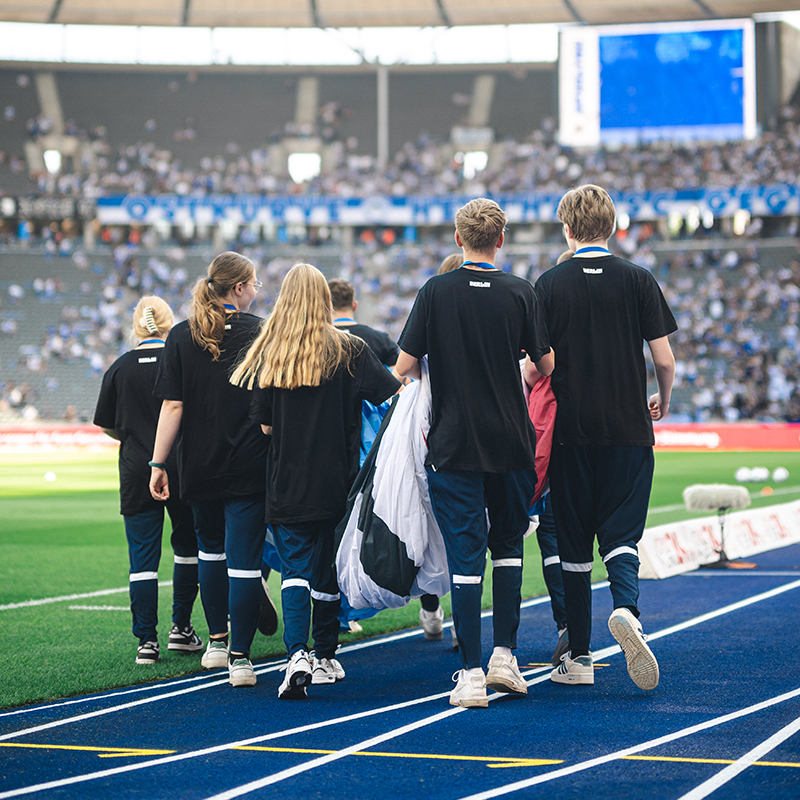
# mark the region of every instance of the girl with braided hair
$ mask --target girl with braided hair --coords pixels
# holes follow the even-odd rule
[[[167,649],[185,653],[202,651],[203,643],[195,632],[191,622],[191,614],[198,588],[198,572],[197,543],[191,509],[179,499],[178,490],[167,502],[154,500],[147,489],[149,470],[147,465],[153,446],[161,402],[152,395],[166,337],[173,325],[173,313],[160,297],[146,296],[140,300],[134,310],[131,339],[136,347],[115,361],[104,376],[93,421],[110,437],[119,440],[120,512],[124,519],[130,562],[130,592],[133,634],[139,639],[136,664],[153,664],[161,659],[157,635],[158,607],[158,568],[161,554],[164,513],[165,508],[172,523],[171,543],[174,554],[172,626]]]

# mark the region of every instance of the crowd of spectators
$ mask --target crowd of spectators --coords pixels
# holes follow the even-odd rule
[[[594,181],[616,192],[796,182],[800,171],[800,107],[786,106],[778,131],[762,134],[756,140],[724,143],[657,143],[619,148],[573,149],[559,145],[552,119],[523,142],[503,141],[494,146],[487,168],[471,175],[446,142],[424,135],[402,147],[382,170],[374,158],[356,154],[353,143],[323,136],[336,156],[319,177],[297,185],[271,162],[269,144],[245,154],[235,143],[191,166],[151,142],[112,144],[103,126],[85,132],[69,120],[66,132],[88,144],[56,174],[36,175],[41,193],[87,199],[121,193],[312,193],[347,196],[463,193],[473,195],[534,191],[561,193],[566,185]],[[728,247],[722,241],[660,257],[652,249],[653,226],[636,225],[614,243],[620,254],[652,270],[659,280],[680,324],[672,343],[678,361],[673,420],[800,419],[800,376],[798,366],[800,303],[800,257],[771,265],[753,237],[749,251]],[[58,379],[48,374],[49,364],[80,364],[96,379],[128,345],[129,310],[142,293],[158,293],[174,308],[178,320],[189,314],[189,291],[203,268],[202,259],[177,246],[152,256],[146,228],[140,240],[109,240],[114,259],[90,280],[80,282],[79,303],[72,293],[39,341],[20,343],[15,365],[22,373],[2,386],[2,406],[19,411],[45,405],[41,392],[58,393]],[[447,243],[364,243],[345,253],[335,272],[353,281],[368,322],[398,337],[418,290],[453,248]],[[273,257],[266,245],[242,240],[234,245],[255,261],[264,286],[251,310],[262,315],[269,313],[281,279],[295,260]],[[555,261],[563,245],[554,239],[552,244],[516,250],[502,266],[532,281]],[[39,277],[24,287],[18,282],[8,285],[0,304],[10,309],[30,301],[46,303],[65,296],[59,280]],[[82,249],[79,233],[53,227],[42,230],[46,254],[71,258],[79,269],[98,268]],[[0,314],[0,341],[18,339],[18,318]],[[203,140],[193,118],[176,135],[175,142]],[[53,128],[42,116],[29,123],[28,134],[35,139]],[[21,169],[18,155],[13,157],[14,170]]]
[[[614,243],[621,254],[652,270],[659,279],[680,323],[673,343],[678,360],[675,414],[691,420],[726,419],[800,418],[800,397],[797,356],[800,345],[797,328],[800,311],[800,266],[797,256],[786,263],[765,266],[757,239],[752,239],[748,250],[727,247],[722,239],[700,248],[680,249],[668,258],[657,257],[653,249],[654,231],[651,225],[635,225]],[[50,326],[41,342],[20,346],[18,364],[32,374],[46,373],[48,363],[82,363],[97,377],[125,347],[129,308],[142,293],[161,294],[183,319],[189,312],[188,294],[205,261],[176,246],[159,255],[145,255],[139,246],[119,242],[113,249],[113,261],[100,282],[85,280],[79,286],[84,303],[63,302],[58,323]],[[373,243],[344,254],[335,271],[353,281],[372,322],[397,338],[418,290],[452,248],[442,244],[399,244],[386,248]],[[272,257],[266,245],[240,248],[259,265],[259,277],[265,284],[253,307],[257,314],[268,314],[282,278],[295,259]],[[533,281],[554,262],[562,246],[556,239],[550,245],[514,250],[503,267]],[[38,302],[60,300],[64,286],[55,278],[34,278],[27,291]],[[6,308],[22,304],[26,291],[18,282],[7,286]],[[1,315],[0,337],[9,339],[17,336],[18,322],[14,316]],[[89,270],[90,258],[80,248],[70,256],[79,269]],[[12,407],[23,407],[17,384],[9,383],[5,395],[16,388]],[[57,379],[48,379],[48,389],[57,390]]]
[[[752,240],[746,249],[726,247],[724,243],[697,249],[654,252],[651,239],[628,237],[613,244],[621,254],[649,268],[658,278],[680,326],[671,340],[677,363],[672,419],[676,421],[800,420],[800,251],[788,257],[784,249],[777,257]],[[122,244],[115,248],[112,260],[94,280],[80,283],[81,302],[65,302],[60,308],[60,319],[49,326],[40,341],[21,346],[18,364],[27,380],[8,381],[2,393],[6,404],[20,410],[41,400],[31,388],[32,376],[45,376],[49,392],[57,391],[58,380],[47,376],[50,363],[82,365],[83,373],[98,378],[116,357],[131,346],[127,339],[130,309],[142,293],[162,295],[182,320],[189,313],[191,288],[204,269],[204,259],[175,246],[159,256],[143,254],[138,247]],[[383,249],[357,247],[329,272],[352,280],[360,301],[360,319],[398,337],[419,287],[436,272],[441,260],[455,249],[450,245],[433,244],[399,244]],[[262,316],[269,314],[283,277],[296,259],[270,256],[269,249],[258,246],[242,250],[257,264],[259,280],[264,284],[251,310]],[[518,250],[505,257],[502,267],[532,281],[555,262],[563,246],[555,242],[524,253]],[[62,291],[58,281],[35,279],[30,292],[37,302],[47,302]],[[23,302],[27,291],[18,284],[11,284],[2,303],[12,306]],[[90,260],[81,251],[71,256],[76,265],[88,270]],[[17,338],[15,330],[0,330],[0,337]],[[91,409],[79,410],[84,417]]]
[[[40,193],[90,199],[108,195],[130,193],[206,194],[211,193],[317,194],[347,196],[466,193],[475,195],[533,191],[561,193],[566,185],[593,182],[615,191],[646,191],[776,183],[794,183],[800,171],[800,107],[789,105],[783,109],[779,130],[760,134],[756,139],[723,143],[684,143],[656,142],[612,148],[571,148],[558,144],[554,120],[549,119],[525,141],[504,140],[493,146],[486,168],[476,173],[465,168],[465,161],[446,141],[424,134],[400,148],[382,169],[374,157],[357,153],[357,144],[344,139],[327,142],[333,157],[325,160],[326,167],[316,178],[297,184],[287,175],[285,165],[272,162],[269,145],[246,152],[232,141],[222,153],[209,153],[194,164],[184,163],[176,153],[145,140],[134,143],[111,142],[103,125],[84,132],[70,119],[66,132],[90,144],[63,165],[60,173],[41,172],[36,178]],[[175,136],[177,152],[181,141],[201,141],[193,118]],[[35,138],[48,130],[48,119],[32,119],[28,129]]]

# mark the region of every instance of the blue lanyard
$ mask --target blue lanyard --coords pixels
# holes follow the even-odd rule
[[[348,317],[342,317],[334,319],[333,318],[333,323],[344,322],[351,322],[355,324],[356,324],[356,320],[354,318]]]
[[[148,340],[144,340],[139,343],[140,345],[154,343],[159,343],[164,344],[164,340],[162,339],[146,339]]]
[[[473,266],[478,267],[482,269],[490,269],[494,270],[498,268],[491,263],[485,262],[480,262],[466,261],[460,266]]]
[[[593,246],[589,247],[584,247],[576,250],[574,255],[578,255],[583,253],[592,252],[601,252],[605,253],[610,254],[610,251],[606,248],[601,247],[597,246]]]
[[[226,303],[223,303],[223,307],[228,310],[235,311],[233,312],[238,312],[238,310],[234,305]]]

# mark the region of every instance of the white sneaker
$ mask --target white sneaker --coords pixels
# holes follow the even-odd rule
[[[644,690],[654,690],[659,683],[659,668],[655,657],[647,644],[639,621],[628,608],[617,608],[612,613],[608,621],[608,627],[613,636],[620,646],[626,658],[628,672],[631,678],[638,687]]]
[[[325,658],[319,659],[315,657],[312,662],[312,684],[331,684],[342,680],[345,676],[345,672],[340,663],[335,658],[329,659]]]
[[[493,654],[489,661],[486,682],[487,687],[502,693],[528,694],[528,688],[519,670],[516,657],[502,654]]]
[[[442,607],[440,605],[435,611],[430,612],[420,608],[419,617],[424,633],[425,638],[432,641],[441,640],[443,637],[443,624],[444,615]]]
[[[221,640],[210,639],[201,660],[201,665],[207,669],[223,668],[227,666],[229,653],[228,644]]]
[[[247,657],[243,656],[234,658],[233,662],[228,664],[229,672],[229,682],[233,687],[254,686],[257,681],[252,664]]]
[[[482,671],[478,674],[470,674],[465,668],[453,674],[453,679],[457,683],[450,695],[449,703],[454,706],[470,708],[488,707],[488,700],[486,692],[486,678]]]
[[[550,680],[554,682],[563,684],[582,685],[594,685],[594,676],[593,659],[591,655],[587,656],[578,656],[573,660],[568,653],[562,656],[561,664],[551,672]]]
[[[312,671],[308,653],[304,650],[299,650],[292,655],[287,664],[285,677],[278,690],[278,699],[303,699],[307,696],[306,688],[312,681]]]

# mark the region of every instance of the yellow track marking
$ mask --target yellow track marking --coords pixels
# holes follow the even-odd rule
[[[360,751],[351,754],[357,756],[476,762],[483,762],[490,768],[500,768],[546,766],[562,764],[563,760],[529,758],[521,757],[487,757],[439,754],[399,753],[371,751]],[[90,746],[43,744],[30,744],[6,742],[0,742],[0,747],[30,749],[60,750],[97,753],[99,758],[136,757],[166,755],[175,754],[176,750],[131,748],[96,747]],[[701,764],[729,765],[736,761],[729,759],[692,758],[631,755],[622,758],[622,760]],[[231,749],[248,751],[319,755],[326,755],[338,752],[337,750],[304,748],[289,748],[258,746],[242,746]],[[779,762],[755,761],[752,766],[800,768],[800,762]]]
[[[734,760],[720,759],[687,758],[671,757],[641,756],[634,755],[622,757],[627,760],[653,761],[687,763],[729,765],[736,763]],[[757,761],[752,764],[754,766],[787,767],[800,768],[800,763],[784,762],[771,762]]]
[[[96,752],[100,758],[107,758],[133,756],[151,756],[172,754],[176,752],[172,750],[157,750],[151,749],[129,748],[96,747],[84,746],[30,744],[1,742],[0,747],[75,751]]]
[[[456,755],[404,753],[391,753],[372,751],[353,752],[352,755],[361,756],[442,760],[480,762],[485,762],[487,766],[497,768],[527,766],[543,766],[561,764],[564,760],[521,758],[493,757],[479,757]],[[324,755],[336,753],[338,750],[269,747],[259,746],[243,746],[233,749],[253,751]]]

